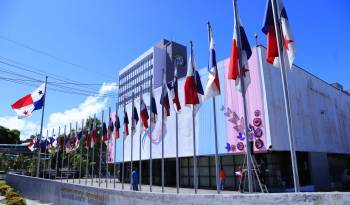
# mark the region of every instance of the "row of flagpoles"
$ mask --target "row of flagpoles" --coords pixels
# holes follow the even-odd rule
[[[267,36],[267,62],[275,65],[280,66],[286,113],[293,171],[293,175],[295,191],[299,191],[299,181],[294,144],[291,126],[290,107],[286,69],[291,68],[295,57],[295,44],[291,32],[286,11],[284,6],[282,0],[267,0],[264,23],[262,30]],[[195,193],[197,193],[198,184],[195,130],[195,116],[203,99],[212,99],[214,123],[215,151],[215,163],[217,192],[220,193],[218,149],[217,131],[215,106],[215,97],[221,94],[220,86],[212,28],[208,21],[209,62],[208,69],[209,76],[204,90],[202,86],[199,73],[196,68],[192,42],[190,44],[190,54],[187,73],[184,88],[185,100],[184,105],[192,107],[193,152],[193,182]],[[246,137],[249,132],[247,114],[247,107],[245,94],[250,82],[248,61],[252,54],[252,51],[238,14],[237,1],[233,0],[234,16],[234,32],[232,42],[230,61],[227,78],[235,81],[236,88],[241,92],[243,101],[244,111],[245,129]],[[165,118],[170,115],[170,100],[174,106],[176,117],[176,178],[177,192],[179,192],[178,129],[178,119],[177,115],[181,110],[181,105],[178,95],[177,70],[177,66],[175,61],[175,68],[174,79],[169,82],[165,81],[165,72],[163,69],[163,79],[162,92],[160,100],[162,107],[162,138],[164,134],[163,129]],[[143,100],[143,93],[140,94],[140,115],[138,115],[137,110],[134,104],[134,94],[132,94],[132,102],[131,133],[135,132],[139,119],[141,119],[140,125],[145,129],[150,128],[150,153],[149,158],[150,162],[150,174],[149,178],[150,190],[152,192],[152,124],[156,122],[157,116],[156,102],[152,92],[152,78],[150,81],[151,88],[150,93],[150,110],[147,110],[147,106]],[[249,192],[253,192],[252,173],[252,155],[248,136],[246,140],[248,185]],[[21,117],[27,116],[37,108],[33,99],[38,98],[36,93],[33,93],[32,105],[27,103],[25,106],[30,106],[29,112],[25,110],[16,102],[12,106]],[[107,130],[106,125],[103,121],[103,111],[102,114],[102,141],[109,141],[109,137],[105,137],[104,132],[110,132],[111,127],[115,127],[116,135],[116,139],[119,138],[119,130],[120,126],[119,117],[116,115],[115,125],[110,127],[110,123]],[[96,123],[93,123],[89,133],[85,134],[85,139],[86,143],[97,144]],[[124,124],[123,139],[129,135],[129,120],[124,103],[123,107],[124,113]],[[164,143],[162,139],[162,191],[164,192]],[[122,186],[124,189],[124,139],[123,142],[122,167]],[[101,161],[102,143],[100,143],[99,186],[101,178]],[[131,137],[131,171],[133,160],[132,152],[133,144],[133,137]],[[44,99],[42,105],[42,119],[44,115]],[[141,148],[140,155],[139,171],[141,172]],[[38,161],[37,172],[38,177],[40,165]],[[92,161],[94,161],[94,151],[92,151]],[[42,135],[42,123],[41,125],[40,137]],[[91,168],[91,173],[93,178],[93,168]],[[44,92],[46,95],[46,83]],[[40,162],[40,150],[38,156]],[[283,58],[286,54],[287,59]],[[95,122],[96,116],[93,117]],[[116,112],[118,111],[118,104]]]

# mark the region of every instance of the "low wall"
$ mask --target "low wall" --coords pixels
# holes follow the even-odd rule
[[[237,193],[221,195],[215,194],[183,194],[159,193],[139,192],[125,191],[91,187],[80,185],[61,182],[13,174],[8,174],[6,178],[6,182],[27,198],[49,202],[59,205],[67,205],[71,204],[78,205],[159,205],[163,204],[170,205],[231,205],[235,204],[254,205],[275,205],[279,204],[294,205],[309,205],[313,204],[330,205],[350,205],[350,193],[333,192],[315,193],[287,193],[279,194],[275,193],[271,194],[241,194]]]

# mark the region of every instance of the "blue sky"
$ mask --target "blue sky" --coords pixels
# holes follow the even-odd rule
[[[115,101],[115,85],[109,83],[117,81],[117,74],[119,70],[162,38],[166,38],[187,45],[191,39],[194,43],[197,65],[202,68],[206,65],[208,53],[206,21],[211,20],[219,60],[229,57],[233,27],[233,17],[232,0],[193,0],[189,1],[181,0],[140,0],[136,1],[106,0],[38,0],[34,1],[16,0],[1,0],[0,5],[0,61],[25,64],[25,68],[38,69],[84,83],[97,84],[107,83],[102,92],[109,93],[109,98],[80,96],[48,90],[45,120],[45,128],[50,119],[57,122],[70,116],[76,116],[79,112],[96,103],[102,108],[110,105],[114,107]],[[350,31],[349,18],[350,2],[346,0],[327,1],[323,0],[285,0],[285,4],[293,31],[297,47],[296,64],[328,82],[339,82],[350,89],[349,68],[350,45],[349,41]],[[33,87],[0,80],[1,84],[0,88],[2,96],[0,103],[0,124],[21,129],[28,133],[38,128],[41,112],[35,112],[31,118],[20,121],[14,119],[15,113],[10,107],[13,102],[34,89]],[[255,45],[254,32],[259,35],[259,42],[266,44],[261,30],[266,0],[238,0],[240,15],[251,44]],[[37,75],[0,63],[0,69],[10,70],[26,76],[44,80],[43,76]],[[101,85],[79,87],[98,93]],[[1,71],[0,77],[6,76]],[[8,78],[16,76],[6,75]]]

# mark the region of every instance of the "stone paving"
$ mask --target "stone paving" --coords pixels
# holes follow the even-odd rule
[[[81,179],[80,181],[80,185],[84,185],[89,186],[111,189],[123,190],[123,184],[116,180],[115,183],[115,187],[114,184],[114,179],[108,179],[107,182],[107,187],[106,184],[106,179],[102,178],[99,186],[99,179],[95,178],[92,183],[92,179],[91,178],[89,179]],[[198,194],[213,194],[217,193],[217,191],[212,189],[198,189]],[[179,191],[181,193],[192,194],[190,193],[194,194],[194,189],[192,188],[180,188]],[[152,192],[159,193],[163,192],[162,191],[162,187],[157,185],[152,185]],[[167,193],[176,193],[176,187],[164,187],[164,192]],[[141,191],[148,192],[150,191],[150,186],[148,185],[143,185],[142,183],[141,187]],[[220,194],[231,194],[238,193],[237,191],[233,191],[225,190],[220,192],[222,193]],[[72,183],[73,185],[73,179],[61,179],[63,180],[58,180],[56,181],[61,181],[65,183]],[[131,186],[130,183],[124,183],[124,190],[131,190]],[[74,179],[74,184],[79,184],[79,179]]]

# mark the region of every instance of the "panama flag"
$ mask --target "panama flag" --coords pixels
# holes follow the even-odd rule
[[[237,15],[235,15],[234,26],[234,32],[232,42],[231,53],[229,67],[228,75],[228,79],[235,80],[235,84],[238,91],[242,92],[241,87],[241,78],[240,80],[241,75],[242,75],[244,82],[244,86],[245,90],[246,90],[250,83],[250,76],[249,71],[248,60],[251,56],[252,55],[252,51],[249,43],[244,29],[241,23],[237,12]],[[241,59],[242,68],[240,68],[239,61]],[[238,43],[240,43],[241,47],[240,45],[241,50],[239,50],[239,48]],[[239,30],[239,36],[238,34],[237,27]],[[243,73],[242,74],[239,72],[243,71]],[[236,7],[234,11],[237,11]],[[238,18],[235,17],[237,16]]]
[[[36,110],[40,109],[43,107],[45,98],[45,87],[46,89],[45,83],[41,85],[36,90],[20,99],[11,105],[12,109],[16,112],[19,119],[24,118],[30,116],[33,111]]]
[[[279,67],[279,58],[277,43],[274,20],[272,7],[271,0],[268,0],[266,5],[265,16],[264,22],[262,30],[267,36],[267,54],[266,61],[269,63]],[[296,52],[294,38],[293,38],[288,19],[287,13],[282,0],[276,0],[277,2],[278,15],[280,19],[281,27],[282,31],[282,38],[283,51],[287,53],[288,61],[288,65],[291,69],[294,61]]]
[[[185,81],[184,89],[185,99],[185,104],[186,106],[193,105],[195,106],[194,109],[197,110],[202,101],[202,95],[204,95],[203,87],[202,86],[199,73],[196,71],[195,66],[196,68],[195,60],[192,48],[192,43],[191,46],[191,54],[189,58],[189,62],[188,66],[187,75]]]
[[[216,57],[215,45],[214,41],[211,27],[209,23],[208,22],[209,42],[209,57],[208,72],[209,74],[206,87],[205,90],[205,96],[204,98],[206,99],[220,95],[220,83],[218,73]]]
[[[145,130],[146,129],[148,128],[148,121],[149,117],[146,105],[145,104],[142,96],[141,95],[140,102],[140,113],[141,121]]]
[[[120,135],[120,130],[119,132],[120,128],[120,123],[118,115],[116,114],[115,126],[116,132],[116,139],[119,139]]]
[[[35,143],[36,145],[36,139],[34,138],[32,139],[30,139],[29,144],[27,146],[30,151],[34,151],[36,148]]]
[[[178,85],[177,78],[178,80],[177,69],[179,68],[175,67],[174,76],[174,80],[167,83],[167,87],[169,91],[169,97],[171,100],[173,104],[174,109],[176,112],[180,112],[181,108],[178,92]]]
[[[125,110],[124,115],[124,131],[126,136],[130,135],[129,134],[129,130],[128,128],[129,122],[127,113]]]
[[[156,123],[157,119],[157,110],[155,98],[154,99],[153,93],[151,93],[152,97],[151,98],[151,121],[154,123]]]
[[[165,80],[164,80],[162,88],[161,98],[160,99],[160,103],[162,106],[162,110],[166,116],[164,117],[170,116],[170,105],[168,95],[167,88]]]

